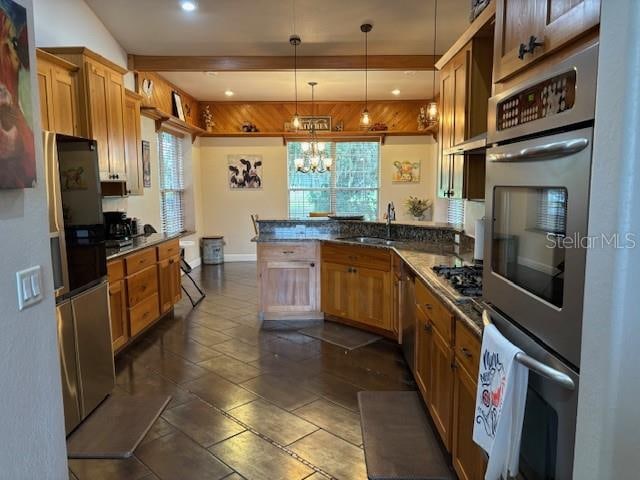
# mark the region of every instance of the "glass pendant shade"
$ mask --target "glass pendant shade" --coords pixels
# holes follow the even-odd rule
[[[292,120],[292,124],[293,128],[297,130],[299,129],[301,125],[300,117],[297,113],[293,116]]]
[[[436,102],[429,102],[427,106],[427,117],[429,122],[433,122],[437,121],[438,115],[438,106]]]
[[[369,126],[371,121],[370,118],[368,110],[364,110],[361,116],[360,123],[361,126],[363,127],[367,127]]]

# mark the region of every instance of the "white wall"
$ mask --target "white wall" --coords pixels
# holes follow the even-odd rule
[[[55,313],[48,232],[48,223],[41,136],[35,134],[38,184],[35,189],[0,191],[0,245],[2,253],[2,266],[0,270],[0,306],[2,325],[0,340],[0,470],[0,478],[28,478],[57,479],[67,478],[66,451]],[[44,301],[22,312],[18,312],[15,272],[39,264],[43,272]],[[32,105],[39,105],[35,69],[31,69]],[[30,0],[16,0],[29,8],[29,32],[31,45],[33,45],[33,25],[31,14]],[[34,132],[40,132],[39,115],[34,114]],[[31,50],[30,64],[35,66],[35,52]]]
[[[33,0],[34,8],[36,46],[41,47],[68,46],[85,46],[124,68],[127,68],[127,54],[88,5],[82,0]],[[134,88],[133,74],[126,74],[125,79],[125,86],[130,89]]]
[[[640,376],[638,372],[638,346],[640,342],[640,325],[638,309],[638,273],[640,269],[640,243],[632,249],[594,248],[587,251],[587,258],[576,451],[574,465],[574,479],[587,480],[639,478],[640,462],[638,447],[640,443],[640,416],[637,411],[640,398]],[[589,220],[589,235],[634,233],[636,242],[640,242],[640,138],[640,90],[637,85],[640,74],[640,50],[636,47],[640,41],[640,2],[635,0],[602,1],[594,142]]]
[[[288,218],[286,149],[280,138],[200,138],[200,162],[202,166],[202,187],[203,235],[224,235],[226,241],[225,254],[228,260],[245,260],[255,258],[255,245],[249,241],[254,235],[250,217],[253,212],[263,218]],[[396,137],[387,139],[387,143],[381,147],[380,217],[384,212],[388,201],[395,202],[398,221],[411,218],[406,214],[403,204],[409,195],[435,200],[436,144],[430,137]],[[263,154],[263,188],[259,190],[231,190],[228,185],[227,174],[227,158],[228,154]],[[392,184],[393,161],[421,160],[422,170],[420,182],[415,184]],[[436,217],[442,205],[436,201]]]

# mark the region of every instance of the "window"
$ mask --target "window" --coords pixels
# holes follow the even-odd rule
[[[296,170],[295,159],[302,156],[302,142],[289,142],[287,150],[289,201],[289,218],[307,218],[310,212],[333,212],[344,215],[364,215],[367,220],[378,219],[379,171],[379,142],[326,142],[327,150],[334,160],[332,171],[323,173],[301,173]]]
[[[447,222],[451,224],[460,225],[464,224],[464,199],[450,199],[449,202],[447,214]]]
[[[160,132],[158,136],[159,163],[160,175],[161,214],[162,230],[165,233],[176,233],[184,230],[184,184],[183,151],[182,138],[166,132]]]
[[[562,188],[547,188],[538,190],[538,202],[536,224],[536,228],[545,232],[561,235],[565,235],[566,231],[567,190]]]

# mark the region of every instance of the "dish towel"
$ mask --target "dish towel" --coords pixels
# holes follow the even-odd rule
[[[520,445],[528,382],[528,368],[515,361],[515,355],[522,351],[504,337],[493,324],[484,327],[477,387],[475,420],[473,434],[473,440],[486,451],[489,457],[485,480],[507,480],[510,475],[515,477],[518,472]]]

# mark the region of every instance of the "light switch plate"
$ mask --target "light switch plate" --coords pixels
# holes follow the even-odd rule
[[[35,266],[28,269],[23,270],[16,273],[17,283],[18,305],[20,311],[40,302],[43,298],[41,275],[41,266]]]

